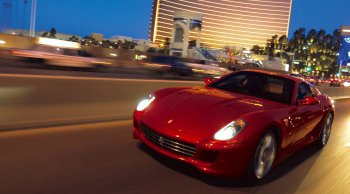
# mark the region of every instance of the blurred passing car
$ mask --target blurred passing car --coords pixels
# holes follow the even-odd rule
[[[287,75],[256,70],[247,70],[233,73],[216,80],[209,78],[205,79],[206,86],[196,87],[167,88],[156,91],[140,102],[133,114],[133,137],[140,140],[158,153],[174,158],[193,165],[203,172],[214,175],[221,176],[246,177],[253,180],[262,180],[275,165],[294,152],[309,144],[314,143],[321,147],[325,146],[330,136],[334,113],[334,107],[330,98],[319,91],[303,79]]]
[[[44,38],[40,38],[37,45],[30,49],[22,50],[18,49],[14,49],[9,52],[14,58],[25,60],[42,62],[47,65],[61,66],[70,67],[74,67],[93,68],[111,64],[110,62],[100,59],[92,57],[90,54],[84,51],[80,50],[80,44],[78,43],[66,41]]]
[[[344,80],[343,82],[343,86],[346,87],[350,87],[350,80]]]
[[[217,78],[232,72],[232,71],[226,68],[218,66],[220,65],[216,63],[211,61],[199,60],[200,61],[196,60],[198,61],[194,61],[186,62],[185,64],[190,67],[191,67],[194,72],[194,75],[200,77],[217,77]]]
[[[209,61],[184,58],[172,56],[157,56],[149,58],[148,61],[141,62],[141,63],[145,69],[155,72],[158,74],[173,74],[183,76],[187,76],[206,77],[210,76],[211,77],[220,77],[224,75],[233,72],[223,67],[221,67],[216,63]]]
[[[336,78],[331,78],[329,84],[330,87],[341,87],[341,83],[340,79]]]
[[[305,79],[312,84],[316,86],[320,85],[319,84],[319,78],[314,76],[306,76]]]
[[[319,83],[323,85],[329,85],[330,81],[331,80],[323,77],[319,79]]]
[[[193,74],[193,70],[182,61],[179,57],[171,56],[154,56],[156,57],[151,57],[148,61],[140,62],[146,70],[148,70],[156,73],[160,75],[168,74],[172,74],[182,76],[192,76]]]

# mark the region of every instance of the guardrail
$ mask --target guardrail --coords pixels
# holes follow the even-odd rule
[[[67,124],[106,121],[112,120],[131,119],[133,111],[138,102],[144,96],[157,89],[166,87],[189,86],[203,85],[203,82],[191,81],[144,80],[124,79],[84,78],[65,77],[13,75],[0,75],[0,130],[9,130],[27,128],[51,126]],[[334,97],[343,97],[350,96],[350,89],[338,88],[320,87],[320,90]]]

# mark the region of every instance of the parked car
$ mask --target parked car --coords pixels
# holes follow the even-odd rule
[[[330,98],[319,91],[303,79],[287,75],[258,70],[246,70],[227,75],[217,80],[209,78],[205,79],[206,86],[169,88],[157,90],[139,103],[133,115],[133,137],[139,140],[160,154],[191,164],[204,173],[220,176],[241,177],[246,177],[253,180],[262,180],[275,165],[294,152],[310,144],[315,144],[321,148],[326,145],[330,136],[334,113],[334,106]]]

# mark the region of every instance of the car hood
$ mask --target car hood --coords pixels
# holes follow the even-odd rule
[[[160,99],[157,99],[149,108],[144,116],[143,121],[149,127],[158,130],[164,134],[173,134],[180,135],[185,134],[193,137],[204,138],[210,136],[229,123],[247,114],[251,114],[260,111],[276,108],[281,106],[281,104],[240,94],[227,92],[209,87],[196,87],[194,88],[186,89],[172,93]]]

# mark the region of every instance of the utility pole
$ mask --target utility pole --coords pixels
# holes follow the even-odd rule
[[[36,0],[32,0],[31,14],[30,23],[30,35],[31,37],[35,37],[35,29],[36,13]]]

